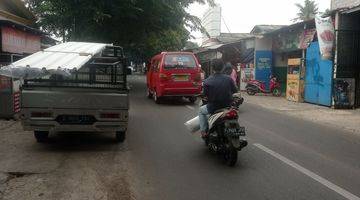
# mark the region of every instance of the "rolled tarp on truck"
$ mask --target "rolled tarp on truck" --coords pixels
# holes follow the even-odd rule
[[[21,112],[20,116],[24,130],[29,131],[33,131],[34,135],[38,142],[42,142],[46,140],[50,132],[115,132],[116,140],[120,142],[124,141],[127,128],[129,103],[125,59],[122,47],[107,44],[75,42],[69,42],[54,46],[43,51],[38,52],[1,69],[0,74],[6,75],[15,78],[19,78],[23,80],[21,92]]]

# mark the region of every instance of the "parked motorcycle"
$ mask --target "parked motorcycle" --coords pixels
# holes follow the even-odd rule
[[[208,121],[209,123],[209,127],[207,136],[202,139],[205,141],[206,146],[208,146],[211,152],[217,153],[228,166],[233,166],[236,164],[238,157],[238,151],[242,150],[248,143],[246,139],[245,127],[240,126],[238,119],[238,112],[239,106],[243,103],[244,99],[238,94],[234,94],[233,102],[231,107],[223,109],[217,111],[209,117]],[[202,96],[203,104],[206,104],[206,100]]]
[[[252,80],[248,82],[246,86],[246,90],[247,94],[252,95],[254,95],[258,93],[265,93],[267,94],[272,93],[273,96],[277,96],[277,97],[281,96],[281,88],[280,84],[278,80],[275,76],[272,76],[270,80],[270,90],[267,90],[264,82],[256,80]]]

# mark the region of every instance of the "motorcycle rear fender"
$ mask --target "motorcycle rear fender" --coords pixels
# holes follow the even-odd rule
[[[256,91],[260,89],[259,88],[257,85],[252,84],[248,84],[246,87],[246,89],[251,89]]]

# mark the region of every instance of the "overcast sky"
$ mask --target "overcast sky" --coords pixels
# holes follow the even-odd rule
[[[222,15],[231,32],[234,33],[249,33],[255,25],[260,24],[266,24],[283,25],[292,24],[291,20],[296,17],[296,13],[298,12],[297,7],[293,4],[298,3],[302,3],[303,5],[304,0],[216,0],[216,3],[220,4],[222,8]],[[204,12],[208,7],[207,5],[192,4],[189,8],[190,13],[197,16],[201,18]],[[323,12],[328,8],[330,8],[331,0],[315,0],[319,7],[319,11]],[[222,23],[222,32],[228,32],[228,31],[223,22]],[[197,40],[201,39],[201,34],[197,33],[191,34],[199,39]]]

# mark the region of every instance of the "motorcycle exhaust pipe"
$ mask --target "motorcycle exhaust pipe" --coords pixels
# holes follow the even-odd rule
[[[247,140],[243,139],[240,139],[240,145],[238,149],[237,150],[239,151],[243,148],[247,146],[248,144]]]

